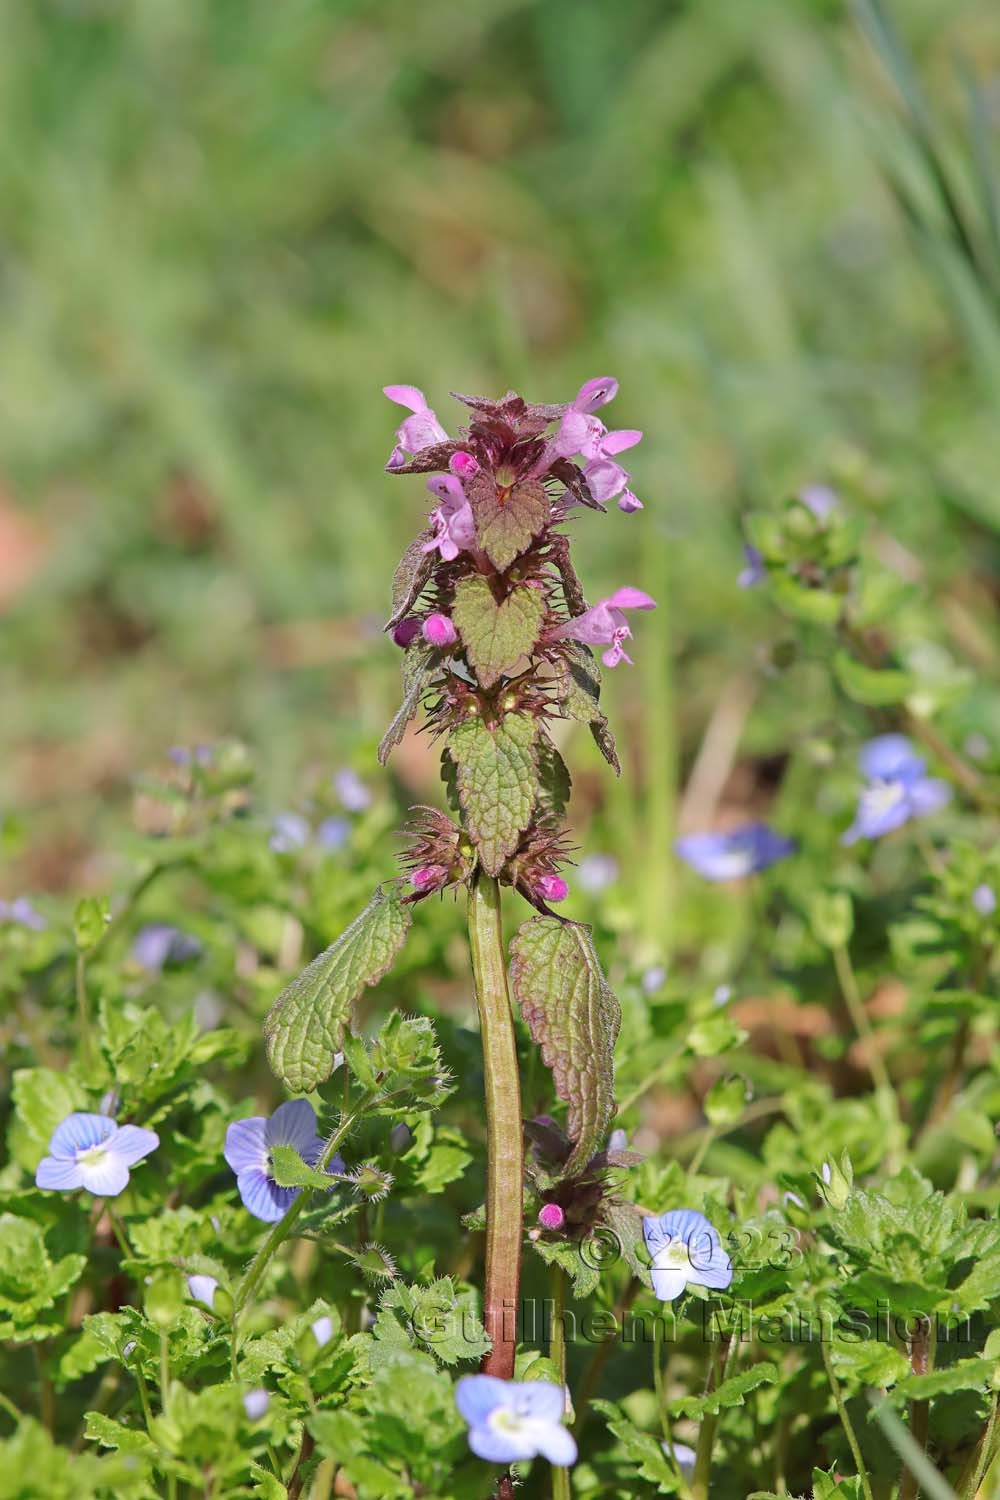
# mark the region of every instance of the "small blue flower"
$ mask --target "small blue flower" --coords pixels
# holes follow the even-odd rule
[[[991,886],[985,883],[981,883],[973,890],[971,899],[973,907],[980,916],[991,916],[997,909],[997,895]]]
[[[677,840],[674,847],[680,857],[707,880],[726,881],[741,878],[758,872],[794,853],[797,847],[795,841],[781,835],[763,823],[756,823],[728,832],[690,834]]]
[[[316,1131],[316,1117],[312,1106],[306,1099],[285,1101],[270,1117],[255,1117],[231,1123],[227,1128],[224,1152],[225,1159],[237,1176],[237,1186],[244,1205],[255,1217],[271,1223],[283,1217],[301,1189],[280,1187],[274,1179],[271,1161],[271,1148],[280,1145],[292,1146],[307,1165],[315,1166],[324,1145]],[[335,1154],[326,1171],[339,1174],[344,1173],[344,1162]]]
[[[330,816],[321,821],[316,831],[316,844],[325,850],[332,851],[343,848],[350,838],[351,827],[347,819],[342,817]]]
[[[468,1441],[473,1453],[490,1463],[505,1464],[532,1459],[540,1454],[555,1466],[566,1467],[574,1463],[577,1455],[576,1443],[564,1425],[565,1395],[563,1387],[547,1381],[505,1381],[489,1375],[471,1375],[460,1378],[456,1388],[456,1407],[469,1426]]]
[[[26,897],[18,897],[10,902],[0,901],[0,923],[8,923],[21,926],[36,931],[43,931],[48,925],[45,919]]]
[[[253,1422],[259,1421],[266,1415],[270,1401],[270,1394],[266,1389],[258,1388],[246,1393],[243,1398],[243,1406],[248,1419]]]
[[[206,1274],[192,1274],[187,1279],[187,1286],[192,1299],[201,1303],[211,1311],[214,1307],[215,1293],[219,1284],[216,1278]]]
[[[664,1441],[660,1444],[667,1457],[673,1460],[681,1474],[686,1479],[693,1478],[697,1455],[695,1449],[686,1444],[676,1441],[672,1445]]]
[[[757,548],[749,544],[745,544],[743,549],[745,562],[745,566],[738,576],[737,581],[739,588],[746,589],[757,586],[767,578],[767,571],[762,555]]]
[[[841,842],[848,846],[863,838],[878,838],[915,818],[928,816],[950,801],[951,789],[947,782],[926,776],[926,762],[918,755],[909,739],[901,734],[886,734],[869,741],[859,753],[858,764],[868,783],[860,794],[854,822],[842,836]]]
[[[201,944],[194,937],[167,923],[150,923],[141,928],[132,943],[131,956],[143,969],[152,974],[159,974],[165,966],[181,964],[199,956],[202,950]]]
[[[150,1154],[160,1144],[157,1132],[132,1125],[118,1126],[114,1120],[103,1114],[77,1112],[69,1115],[54,1131],[49,1144],[49,1153],[37,1166],[35,1181],[38,1188],[65,1191],[82,1188],[97,1196],[115,1197],[125,1189],[129,1180],[129,1169]]]
[[[662,1301],[674,1301],[689,1283],[699,1284],[714,1290],[723,1290],[731,1284],[733,1274],[731,1261],[722,1247],[718,1233],[706,1218],[696,1210],[671,1210],[658,1218],[648,1217],[643,1219],[644,1240],[652,1258],[651,1276],[654,1294]]]
[[[282,813],[273,820],[269,846],[275,853],[288,854],[296,852],[306,847],[310,837],[310,828],[306,819],[297,813]]]
[[[349,768],[343,768],[336,773],[333,779],[333,788],[342,805],[348,812],[359,813],[365,811],[372,803],[372,793],[357,774]]]

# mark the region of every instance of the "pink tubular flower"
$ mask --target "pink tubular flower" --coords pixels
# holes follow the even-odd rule
[[[427,480],[427,489],[442,502],[433,512],[430,519],[435,529],[435,537],[425,544],[423,550],[427,552],[438,550],[443,560],[452,561],[460,552],[474,547],[476,539],[473,512],[458,478],[451,474],[433,476]]]
[[[540,876],[535,884],[536,893],[544,900],[550,903],[557,903],[565,900],[569,892],[568,883],[558,874],[548,873]]]
[[[457,632],[451,620],[447,615],[436,612],[427,617],[423,625],[423,635],[430,644],[436,647],[444,647],[452,645],[457,641]]]
[[[649,610],[656,607],[655,601],[641,590],[626,585],[562,627],[555,634],[560,637],[579,640],[589,645],[605,645],[610,648],[602,654],[602,662],[609,668],[615,667],[623,660],[632,665],[631,658],[625,653],[622,643],[633,635],[623,612],[627,609]]]
[[[409,616],[398,622],[391,632],[391,637],[394,643],[405,650],[422,631],[422,623],[420,619],[414,616]]]
[[[469,479],[479,471],[479,463],[472,454],[464,451],[458,451],[449,458],[449,470],[461,479]]]
[[[571,405],[573,410],[585,413],[591,413],[615,398],[618,391],[618,381],[613,377],[595,377],[582,385]]]
[[[438,864],[431,864],[415,869],[411,876],[411,885],[418,894],[428,894],[443,888],[449,881],[449,871],[445,866]]]
[[[415,387],[407,385],[391,385],[383,388],[384,394],[392,401],[405,407],[413,414],[402,422],[396,433],[397,445],[389,460],[390,467],[399,467],[406,462],[406,454],[413,455],[434,444],[448,441],[448,435],[439,422],[435,413],[428,405],[422,391]]]

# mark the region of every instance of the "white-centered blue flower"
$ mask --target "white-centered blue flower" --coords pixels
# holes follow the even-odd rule
[[[120,1126],[107,1115],[77,1112],[69,1115],[54,1131],[49,1144],[49,1153],[37,1166],[35,1181],[38,1188],[65,1191],[82,1188],[97,1196],[116,1197],[128,1185],[130,1168],[148,1156],[160,1143],[156,1132],[133,1125]]]
[[[907,737],[899,734],[884,734],[868,742],[859,753],[858,764],[868,783],[860,793],[853,823],[842,836],[842,843],[849,846],[862,838],[877,839],[913,819],[927,816],[945,805],[951,798],[951,789],[946,781],[926,776],[926,764]]]
[[[225,1159],[237,1176],[237,1184],[244,1206],[257,1218],[271,1223],[282,1218],[301,1189],[279,1186],[274,1177],[271,1156],[273,1147],[291,1146],[308,1166],[316,1166],[324,1144],[316,1132],[316,1116],[308,1099],[285,1101],[270,1117],[256,1117],[235,1122],[227,1128],[224,1150]],[[344,1160],[337,1154],[325,1168],[329,1173],[343,1174]]]
[[[674,1301],[689,1283],[699,1284],[714,1290],[723,1290],[729,1286],[733,1277],[732,1263],[722,1246],[718,1232],[701,1213],[688,1209],[671,1210],[659,1217],[644,1217],[643,1222],[644,1240],[652,1258],[651,1276],[654,1293],[661,1301]]]
[[[706,879],[718,882],[744,878],[764,869],[795,852],[796,843],[762,823],[753,823],[728,832],[694,833],[678,839],[673,847],[682,859]]]
[[[564,1387],[545,1381],[505,1381],[489,1375],[469,1375],[459,1380],[456,1389],[456,1406],[469,1427],[468,1440],[473,1453],[488,1462],[506,1464],[542,1456],[555,1466],[566,1467],[575,1462],[577,1449],[574,1439],[563,1423],[565,1411]]]

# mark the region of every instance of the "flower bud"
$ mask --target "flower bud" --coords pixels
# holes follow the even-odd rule
[[[565,1222],[565,1214],[562,1208],[556,1203],[545,1203],[538,1213],[538,1223],[545,1229],[555,1231],[561,1230]]]
[[[415,891],[421,896],[443,888],[448,883],[450,871],[445,866],[438,864],[430,864],[416,868],[411,875],[411,883]]]
[[[565,900],[569,892],[569,887],[566,881],[560,876],[556,874],[542,874],[535,883],[535,889],[538,895],[544,900],[551,903],[557,903]]]
[[[399,1156],[408,1150],[414,1139],[412,1131],[404,1122],[400,1122],[391,1129],[389,1140],[391,1150]]]
[[[392,630],[391,637],[394,643],[405,650],[421,632],[422,627],[420,619],[410,616],[399,622]]]
[[[460,450],[452,455],[448,462],[450,471],[462,480],[470,478],[478,472],[480,466],[474,456],[469,453]]]
[[[423,636],[432,645],[438,647],[444,647],[452,645],[457,641],[457,632],[449,617],[441,613],[433,613],[425,620],[423,626]]]
[[[820,1185],[823,1195],[830,1206],[839,1212],[844,1208],[851,1194],[853,1183],[853,1167],[848,1153],[844,1150],[839,1161],[827,1161],[823,1163],[820,1175],[821,1180]]]

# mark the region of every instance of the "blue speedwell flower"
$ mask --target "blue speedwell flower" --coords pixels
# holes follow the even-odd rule
[[[35,1181],[38,1188],[68,1191],[83,1188],[96,1196],[116,1197],[128,1185],[130,1169],[160,1145],[157,1132],[132,1125],[118,1126],[114,1120],[103,1114],[77,1112],[69,1115],[54,1131],[49,1144],[49,1153],[37,1166]]]
[[[565,1467],[575,1462],[577,1449],[574,1439],[563,1424],[565,1396],[563,1387],[547,1381],[516,1382],[485,1375],[470,1375],[460,1379],[456,1388],[456,1406],[469,1426],[468,1440],[472,1451],[479,1457],[492,1463],[505,1464],[531,1459],[540,1455],[556,1466]]]
[[[947,803],[952,795],[947,782],[926,776],[926,764],[907,737],[899,734],[886,734],[869,741],[859,753],[858,764],[868,783],[860,794],[854,822],[842,836],[842,843],[849,846],[862,838],[878,838],[915,818],[929,815]]]
[[[324,1145],[316,1131],[316,1118],[312,1105],[305,1099],[285,1101],[270,1118],[256,1117],[235,1122],[227,1128],[224,1152],[225,1159],[237,1176],[237,1184],[244,1206],[257,1218],[270,1222],[281,1219],[301,1189],[280,1187],[274,1179],[270,1153],[276,1145],[292,1146],[307,1165],[315,1166]],[[328,1172],[342,1174],[345,1163],[336,1154],[327,1167]]]
[[[200,942],[195,938],[172,925],[158,922],[144,925],[134,938],[130,955],[146,971],[153,974],[159,974],[165,966],[182,964],[201,955],[202,948]]]
[[[753,823],[731,831],[692,834],[677,840],[674,847],[680,857],[707,880],[724,881],[741,878],[760,871],[795,852],[796,842],[781,835],[763,823]]]
[[[642,1220],[645,1243],[652,1257],[651,1277],[654,1293],[661,1301],[674,1301],[690,1282],[715,1290],[723,1290],[731,1284],[733,1274],[731,1261],[722,1247],[718,1233],[702,1214],[691,1209],[671,1210],[658,1218],[648,1216]]]

